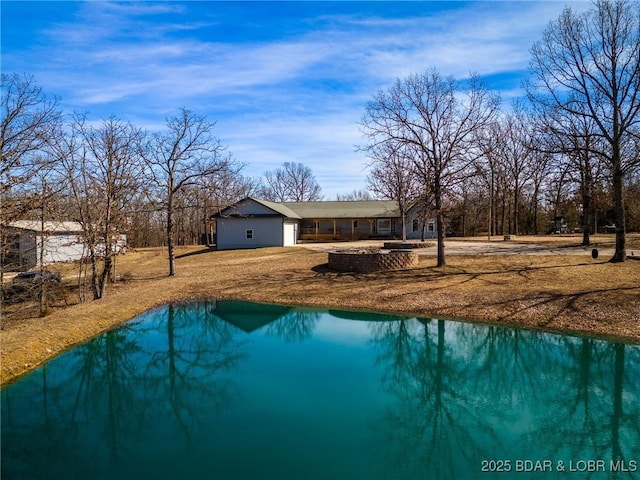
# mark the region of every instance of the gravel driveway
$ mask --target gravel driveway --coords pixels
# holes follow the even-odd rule
[[[445,254],[450,255],[575,255],[584,255],[591,256],[592,247],[576,246],[568,247],[504,241],[499,240],[491,241],[445,240]],[[361,240],[363,241],[320,243],[304,243],[297,246],[316,251],[329,251],[348,248],[382,247],[385,241],[377,241]],[[416,250],[421,256],[437,256],[436,243],[433,239],[433,246]],[[614,250],[610,248],[598,249],[600,257],[607,258],[613,255]]]

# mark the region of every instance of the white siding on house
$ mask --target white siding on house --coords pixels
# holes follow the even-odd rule
[[[44,265],[60,262],[76,261],[81,259],[83,254],[83,246],[81,237],[75,233],[53,233],[44,235],[44,249],[42,243],[42,236],[40,232],[36,232],[27,230],[14,230],[19,237],[19,268],[24,269],[29,269],[40,265],[41,252],[44,261]]]
[[[83,239],[82,226],[76,222],[45,222],[44,225],[38,221],[21,220],[11,223],[6,227],[10,241],[9,251],[7,255],[11,260],[6,265],[23,270],[32,268],[40,265],[41,254],[45,266],[53,263],[77,261],[87,254]],[[126,234],[120,234],[118,238],[114,238],[111,250],[117,253],[123,253],[126,249]],[[96,254],[102,256],[105,252],[105,244],[96,244]]]
[[[216,218],[217,249],[254,248],[272,246],[283,246],[283,217],[243,218],[231,217],[233,218]],[[252,230],[251,238],[247,238],[247,230]]]
[[[51,235],[45,238],[44,259],[44,263],[47,264],[59,262],[76,261],[81,259],[84,251],[82,240],[78,235],[72,234],[62,234],[60,235]],[[40,237],[38,234],[38,244],[40,241]]]

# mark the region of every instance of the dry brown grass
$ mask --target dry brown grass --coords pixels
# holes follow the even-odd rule
[[[167,278],[166,253],[159,249],[141,249],[118,258],[118,274],[124,279],[110,287],[105,298],[98,301],[57,308],[47,317],[16,320],[6,319],[1,333],[1,376],[3,384],[29,371],[58,353],[116,326],[151,308],[169,302],[209,298],[231,298],[288,304],[383,311],[422,316],[437,316],[506,325],[616,338],[640,344],[640,261],[613,264],[586,256],[567,255],[531,256],[520,255],[447,257],[447,268],[435,268],[435,258],[423,257],[418,266],[406,270],[364,274],[348,274],[329,271],[326,266],[327,254],[300,248],[272,248],[238,251],[213,251],[200,247],[179,248],[177,263],[177,277]]]

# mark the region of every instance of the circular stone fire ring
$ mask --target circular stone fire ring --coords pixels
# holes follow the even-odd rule
[[[349,249],[332,251],[328,253],[328,267],[334,270],[344,272],[364,273],[389,270],[396,270],[413,266],[418,265],[418,254],[410,250],[393,249],[388,251],[372,248],[364,248],[362,249]]]

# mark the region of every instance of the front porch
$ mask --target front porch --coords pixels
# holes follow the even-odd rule
[[[396,220],[389,218],[355,218],[351,219],[327,218],[322,219],[317,218],[315,219],[303,219],[300,230],[299,240],[314,241],[345,241],[377,238],[381,239],[388,238],[392,238],[402,233],[397,231],[398,227]]]

